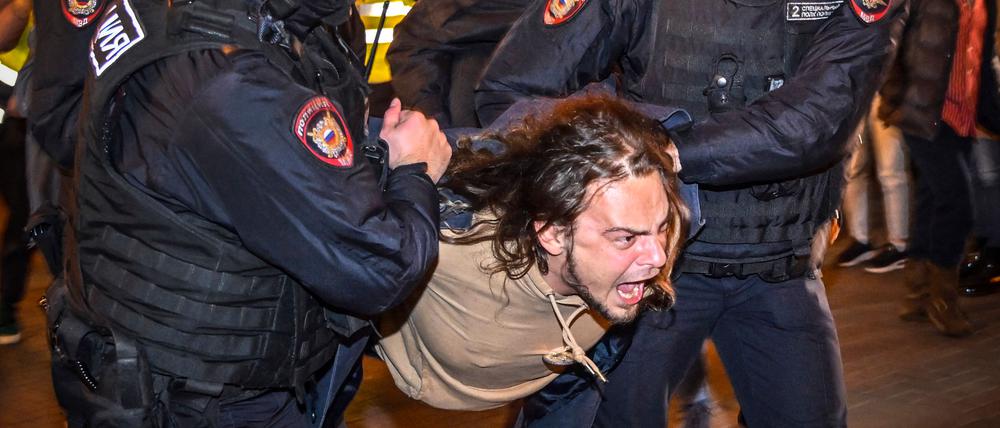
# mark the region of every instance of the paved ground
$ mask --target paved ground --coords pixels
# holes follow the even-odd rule
[[[1000,427],[1000,294],[973,299],[965,299],[961,302],[977,327],[976,335],[966,339],[951,339],[937,335],[928,324],[902,323],[895,318],[895,301],[902,295],[901,276],[898,272],[880,275],[868,274],[859,269],[833,269],[825,271],[829,300],[838,323],[849,397],[849,419],[851,427]],[[0,348],[0,428],[46,428],[63,426],[61,414],[52,394],[41,312],[34,306],[48,282],[40,259],[35,258],[29,291],[23,305],[25,339],[20,344]],[[348,423],[350,427],[498,427],[511,425],[513,408],[473,413],[439,411],[409,400],[396,390],[380,362],[367,360],[364,386],[349,410]],[[713,357],[710,361],[710,376],[717,403],[712,425],[718,427],[734,427],[738,407],[718,360]]]

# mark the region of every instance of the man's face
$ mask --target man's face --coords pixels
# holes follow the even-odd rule
[[[578,294],[591,307],[613,323],[629,322],[637,316],[639,304],[651,279],[657,276],[665,264],[666,229],[669,204],[661,179],[656,173],[639,177],[630,177],[620,181],[593,183],[588,189],[589,194],[596,193],[587,209],[577,218],[572,236],[568,236],[566,228],[554,228],[539,238],[549,254],[550,272],[544,277],[555,292],[564,295]]]

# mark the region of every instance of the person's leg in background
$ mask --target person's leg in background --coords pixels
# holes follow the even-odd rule
[[[910,180],[908,174],[908,161],[900,130],[886,124],[877,118],[879,98],[876,98],[868,120],[868,132],[876,173],[883,197],[883,206],[888,243],[882,247],[878,255],[868,262],[865,271],[873,273],[882,273],[902,269],[907,259],[907,242],[909,237],[910,207]]]
[[[983,136],[973,142],[970,158],[973,172],[973,204],[975,211],[975,217],[973,234],[978,244],[978,252],[964,262],[960,280],[961,292],[968,296],[986,295],[1000,290],[1000,142],[995,138]]]
[[[959,337],[971,334],[973,329],[966,316],[958,306],[958,267],[962,257],[966,238],[971,230],[972,216],[969,176],[966,161],[971,145],[970,139],[957,136],[949,126],[943,123],[937,135],[932,141],[906,134],[905,140],[909,150],[916,182],[915,215],[911,225],[910,260],[915,264],[906,275],[909,293],[900,314],[901,318],[908,320],[920,319],[925,315],[939,331],[946,335]]]
[[[674,391],[670,391],[670,395],[681,403],[684,424],[684,428],[706,428],[710,426],[712,409],[714,405],[714,401],[708,383],[704,349],[701,358],[697,359],[685,375],[681,382]],[[669,402],[669,396],[664,398]]]
[[[0,126],[0,196],[7,205],[8,217],[0,249],[0,345],[17,343],[22,338],[16,316],[17,304],[24,295],[28,261],[28,250],[24,231],[28,218],[28,206],[25,167],[25,120],[8,116]]]
[[[838,257],[836,262],[839,267],[851,267],[869,260],[877,255],[877,251],[870,245],[869,226],[869,188],[871,180],[871,144],[861,137],[864,126],[859,128],[859,144],[855,145],[852,157],[847,169],[847,184],[844,192],[843,205],[846,226],[852,242]]]

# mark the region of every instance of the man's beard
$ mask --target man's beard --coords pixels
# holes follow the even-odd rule
[[[600,302],[591,294],[589,290],[581,281],[577,272],[577,264],[574,256],[572,243],[567,252],[567,267],[563,274],[564,280],[590,308],[598,313],[612,324],[625,324],[633,321],[638,314],[639,310],[632,310],[622,316],[614,315],[606,305]]]

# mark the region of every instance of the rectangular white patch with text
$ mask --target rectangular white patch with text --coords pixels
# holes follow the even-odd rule
[[[790,2],[786,3],[787,12],[786,13],[786,21],[799,21],[824,20],[830,17],[834,12],[843,2],[843,0],[838,1],[816,2]]]
[[[98,77],[124,53],[144,39],[145,35],[140,22],[135,13],[129,0],[122,0],[118,2],[112,3],[99,22],[90,46],[90,56],[92,64]]]

